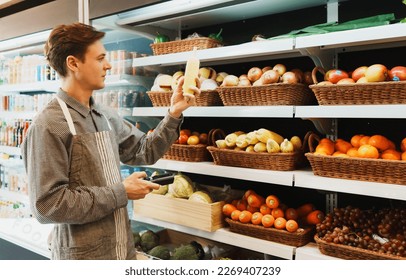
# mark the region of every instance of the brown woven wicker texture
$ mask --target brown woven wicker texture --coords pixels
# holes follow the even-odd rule
[[[201,91],[200,95],[196,96],[196,106],[221,106],[222,102],[218,93],[216,90],[204,90],[202,91]],[[167,92],[149,91],[147,93],[154,107],[165,107],[170,106],[170,100],[173,92],[171,91]]]
[[[217,148],[213,146],[208,146],[207,149],[211,154],[214,160],[214,164],[219,165],[229,166],[250,168],[271,170],[286,171],[293,170],[303,165],[305,157],[302,152],[286,153],[269,153],[265,152],[263,153],[240,151],[228,149],[223,149]]]
[[[192,145],[172,144],[169,150],[164,154],[163,158],[165,159],[183,161],[192,162],[209,161],[210,159],[210,155],[208,151],[207,150],[207,145],[202,144]]]
[[[154,55],[160,55],[174,53],[192,51],[196,46],[197,50],[213,48],[223,46],[219,41],[206,37],[201,37],[199,38],[187,39],[175,41],[166,42],[150,44]]]
[[[309,85],[310,89],[313,90],[319,104],[322,105],[367,105],[376,104],[406,104],[406,81],[400,81],[398,82],[382,82],[358,84],[326,85]]]
[[[229,225],[231,231],[245,235],[261,239],[298,247],[303,246],[313,240],[314,230],[311,228],[306,228],[301,231],[298,230],[297,232],[291,233],[287,231],[273,228],[266,228],[260,225],[246,224],[227,218],[225,220]]]
[[[313,94],[307,85],[301,84],[290,84],[276,83],[274,84],[259,86],[231,87],[219,87],[218,90],[221,100],[225,106],[259,106],[282,105],[302,105],[315,104],[316,100]]]
[[[394,255],[386,254],[364,249],[341,244],[329,243],[321,239],[316,235],[315,235],[314,239],[316,242],[321,253],[331,256],[343,259],[352,260],[406,260],[406,258],[399,257]]]
[[[385,183],[406,185],[406,162],[395,160],[373,159],[349,158],[345,158],[329,156],[317,155],[310,153],[306,153],[305,155],[309,161],[314,174],[319,176],[346,179],[377,182]]]

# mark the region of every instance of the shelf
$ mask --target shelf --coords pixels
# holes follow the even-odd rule
[[[202,174],[210,176],[214,176],[259,182],[288,186],[292,186],[294,173],[293,171],[278,171],[254,169],[234,167],[216,165],[212,162],[188,162],[169,160],[161,159],[155,164],[147,167],[177,171],[198,174]]]
[[[294,111],[294,106],[215,106],[205,107],[195,106],[187,109],[183,114],[186,117],[244,117],[267,118],[292,118]],[[162,117],[166,115],[169,107],[138,107],[133,109],[133,116],[141,116]]]
[[[59,80],[55,81],[37,82],[32,83],[20,84],[9,84],[0,86],[0,93],[9,92],[43,92],[41,91],[50,92],[58,92],[60,85],[60,81]],[[142,86],[149,89],[152,85],[154,80],[154,77],[138,76],[123,74],[121,75],[110,75],[106,76],[105,82],[106,86],[125,86],[129,85],[134,86]]]
[[[197,51],[197,56],[200,60],[201,64],[208,64],[212,65],[219,64],[219,62],[230,61],[234,63],[240,62],[251,61],[258,59],[269,59],[269,55],[274,57],[283,54],[283,57],[296,56],[301,56],[300,52],[294,49],[294,41],[291,37],[287,39],[273,40],[250,42],[237,45],[227,46],[215,48],[200,50]],[[162,55],[158,55],[133,59],[133,67],[142,66],[150,66],[154,65],[159,66],[170,66],[177,65],[181,63],[186,63],[186,61],[193,52],[182,52],[178,53],[174,53]]]
[[[373,27],[371,27],[341,31],[315,35],[296,37],[296,49],[303,49],[312,48],[329,49],[343,47],[347,48],[368,45],[368,49],[373,49],[375,44],[390,44],[398,42],[403,42],[403,45],[406,45],[404,40],[406,32],[406,24],[400,23],[393,24]]]
[[[19,147],[4,146],[0,146],[0,153],[5,153],[5,154],[21,156],[21,148]]]
[[[295,106],[295,117],[300,118],[306,119],[313,118],[378,118],[383,119],[387,118],[396,119],[402,119],[406,118],[406,105],[338,105],[336,106],[330,105],[326,106]]]
[[[50,258],[51,254],[48,248],[47,242],[48,236],[54,226],[51,224],[40,224],[36,219],[32,218],[22,218],[16,219],[6,218],[8,219],[2,218],[4,219],[0,219],[0,238],[17,245],[41,255]]]
[[[295,187],[298,187],[314,189],[322,191],[338,192],[361,195],[378,197],[401,200],[406,200],[406,185],[401,185],[380,183],[340,179],[318,176],[314,175],[312,171],[296,170],[298,171],[294,171],[294,182]]]
[[[296,247],[291,246],[243,235],[231,232],[228,228],[222,228],[213,232],[209,232],[166,222],[138,215],[134,215],[133,218],[137,221],[147,223],[182,232],[193,235],[238,247],[264,253],[286,259],[292,259],[294,251]]]
[[[6,119],[17,119],[15,118],[22,119],[32,119],[35,115],[38,112],[30,111],[0,111],[0,117]]]
[[[304,246],[296,248],[295,255],[295,260],[340,260],[342,259],[338,258],[322,254],[318,248],[317,244],[313,242],[310,242]]]

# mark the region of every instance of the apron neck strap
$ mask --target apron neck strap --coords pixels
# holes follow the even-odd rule
[[[77,134],[74,125],[71,115],[66,104],[63,100],[56,96],[56,98],[60,106],[67,121],[70,131],[73,134],[71,135],[75,135]]]

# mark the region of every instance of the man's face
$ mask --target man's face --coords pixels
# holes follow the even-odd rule
[[[100,39],[91,45],[89,45],[83,62],[79,62],[79,70],[77,78],[81,81],[83,87],[87,88],[89,90],[96,90],[104,88],[105,82],[104,84],[106,73],[111,68],[111,64],[106,60],[106,51]]]

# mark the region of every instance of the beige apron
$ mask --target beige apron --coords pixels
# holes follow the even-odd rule
[[[52,259],[130,259],[135,258],[135,254],[132,231],[131,231],[127,209],[125,207],[116,210],[111,214],[97,221],[84,224],[57,224],[52,232],[51,243]],[[105,117],[109,127],[109,131],[102,131],[94,133],[88,133],[77,135],[72,118],[65,102],[57,97],[73,137],[69,179],[69,187],[90,186],[109,186],[121,182],[120,167],[120,161],[118,157],[118,153],[113,152],[118,149],[116,142],[112,140],[114,136],[112,132],[110,124]]]

